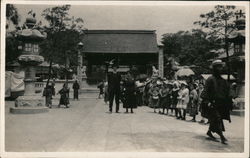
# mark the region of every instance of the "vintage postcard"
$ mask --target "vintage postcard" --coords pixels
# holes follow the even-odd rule
[[[123,1],[18,1],[4,0],[1,4],[1,118],[1,157],[7,158],[18,157],[128,157],[234,157],[245,158],[249,157],[249,2],[245,1]]]

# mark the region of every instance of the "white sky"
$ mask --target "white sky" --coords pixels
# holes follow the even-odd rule
[[[136,30],[156,30],[157,38],[159,44],[161,39],[162,34],[167,33],[173,33],[177,32],[181,30],[190,30],[199,26],[193,25],[193,22],[199,20],[199,15],[202,13],[206,13],[212,10],[214,6],[213,5],[203,6],[194,6],[188,5],[184,6],[113,6],[101,5],[95,6],[87,5],[72,5],[69,12],[70,16],[74,16],[75,18],[80,17],[84,20],[85,28],[89,29],[105,29],[109,30],[113,29]],[[36,17],[39,22],[41,19],[44,24],[45,22],[41,14],[44,9],[52,7],[52,5],[25,5],[15,4],[18,11],[21,16],[21,23],[23,23],[27,15],[27,12],[32,9],[36,14]]]

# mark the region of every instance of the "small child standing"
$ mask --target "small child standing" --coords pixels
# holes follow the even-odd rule
[[[45,87],[43,92],[43,96],[45,96],[45,103],[47,107],[52,108],[52,95],[56,95],[55,94],[54,88],[53,88],[51,83],[49,83],[48,86]]]
[[[151,87],[150,91],[151,97],[151,105],[153,106],[154,110],[155,114],[156,112],[156,108],[158,108],[159,102],[159,90],[160,90],[158,86],[155,84]]]

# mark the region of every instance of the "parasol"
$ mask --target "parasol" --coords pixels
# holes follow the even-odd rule
[[[188,68],[183,68],[185,69],[181,69],[176,72],[176,74],[178,77],[189,76],[196,74],[192,71],[192,70]]]

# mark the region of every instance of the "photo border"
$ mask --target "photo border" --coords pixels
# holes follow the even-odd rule
[[[1,152],[0,156],[5,157],[66,157],[90,157],[88,158],[97,157],[105,158],[116,157],[127,157],[134,158],[141,157],[148,158],[152,158],[160,157],[158,158],[169,157],[207,157],[215,158],[226,157],[249,157],[249,2],[245,1],[180,1],[26,1],[22,0],[18,1],[12,0],[3,0],[1,3],[1,63],[0,61],[1,66],[0,73],[1,78],[0,105],[1,103],[0,112],[0,119],[1,123],[0,128],[0,152]],[[195,5],[199,6],[210,5],[231,5],[244,6],[246,15],[246,34],[245,57],[245,100],[244,141],[244,153],[225,153],[203,152],[182,152],[184,153],[176,152],[7,152],[4,150],[5,148],[5,94],[4,90],[5,86],[5,34],[6,29],[5,28],[6,20],[5,16],[6,12],[6,3],[17,4],[28,4],[37,5],[41,4],[56,5],[68,4],[75,5],[115,5],[119,6],[121,5],[144,6],[180,6]]]

